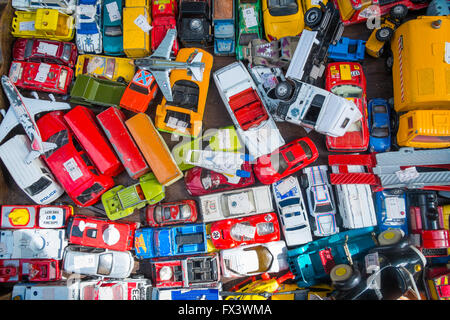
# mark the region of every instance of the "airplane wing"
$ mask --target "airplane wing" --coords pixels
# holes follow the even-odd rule
[[[156,49],[150,57],[157,58],[162,58],[167,60],[171,57],[170,56],[174,41],[175,41],[177,33],[176,29],[169,29],[166,33],[165,37],[164,38],[161,42],[157,49]]]
[[[0,124],[0,143],[7,136],[9,132],[19,124],[18,120],[12,108],[9,108],[3,120]]]
[[[190,69],[192,73],[194,80],[198,81],[202,81],[204,68],[200,67],[192,66]],[[200,64],[203,56],[202,52],[198,52],[194,57],[191,62],[193,64]]]
[[[33,117],[37,114],[41,113],[42,112],[47,112],[59,110],[67,110],[71,108],[70,104],[69,103],[53,101],[49,100],[42,100],[38,99],[28,98],[21,96],[22,100],[25,106]]]
[[[169,72],[170,71],[167,70],[163,71],[152,71],[152,73],[160,89],[167,101],[172,101],[173,97],[172,96],[172,92],[170,84]]]

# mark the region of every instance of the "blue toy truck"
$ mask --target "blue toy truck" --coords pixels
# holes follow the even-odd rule
[[[357,40],[346,37],[341,37],[339,41],[335,44],[330,44],[328,51],[328,59],[338,62],[347,61],[363,61],[365,54],[365,41],[361,40]]]
[[[235,15],[234,0],[214,0],[213,5],[213,15],[214,37],[214,54],[219,55],[226,56],[235,55]]]

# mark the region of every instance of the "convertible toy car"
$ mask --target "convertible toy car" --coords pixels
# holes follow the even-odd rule
[[[205,46],[212,40],[211,25],[211,0],[180,0],[179,5],[178,27],[179,33],[179,38],[184,47],[195,46]]]
[[[188,193],[194,196],[198,196],[235,189],[251,186],[255,183],[255,178],[253,173],[251,164],[247,163],[243,163],[241,169],[251,173],[249,177],[241,177],[238,183],[231,183],[225,175],[200,167],[195,167],[186,171],[184,179]]]
[[[83,246],[101,248],[120,251],[132,250],[135,230],[139,227],[139,224],[135,222],[117,222],[95,217],[77,215],[72,218],[67,228],[68,243]]]
[[[254,214],[271,212],[273,211],[272,198],[269,186],[258,186],[260,187],[255,187],[223,192],[200,196],[199,199],[200,205],[199,205],[202,215],[204,223],[231,218],[235,218],[253,215]]]
[[[281,241],[274,241],[262,244],[256,244],[246,245],[220,251],[220,259],[222,274],[223,278],[231,278],[246,277],[266,273],[275,273],[289,269],[287,258],[287,254],[288,250],[284,241],[280,240]]]
[[[201,255],[189,256],[178,259],[169,259],[165,258],[153,259],[150,263],[151,272],[155,288],[202,288],[215,287],[219,284],[220,278],[220,271],[219,258],[218,254],[209,254],[207,255]]]
[[[44,142],[51,142],[57,144],[56,148],[44,154],[43,159],[69,196],[77,205],[85,207],[96,203],[104,192],[114,186],[114,181],[110,176],[99,174],[88,154],[81,148],[79,143],[74,136],[72,131],[65,122],[63,112],[59,111],[54,111],[46,114],[37,120],[37,124]]]
[[[308,242],[312,241],[311,229],[308,214],[301,189],[298,180],[295,176],[290,176],[272,184],[272,189],[276,204],[281,226],[287,246],[291,247],[304,244]]]
[[[207,251],[206,231],[205,224],[186,224],[178,226],[153,228],[149,227],[136,230],[134,239],[135,253],[137,259],[144,259],[182,255],[188,255],[206,253]]]
[[[145,215],[146,219],[146,223],[150,226],[155,227],[160,227],[175,224],[191,223],[195,223],[198,217],[197,206],[195,200],[183,200],[174,202],[161,203],[147,207]]]
[[[62,273],[60,267],[60,261],[52,259],[19,259],[15,260],[0,260],[0,283],[9,282],[27,282],[50,281],[57,281],[62,279]]]
[[[262,10],[265,34],[266,39],[269,41],[277,40],[283,37],[290,36],[299,36],[304,28],[304,18],[302,5],[302,1],[298,0],[262,0]]]
[[[66,66],[62,65],[42,63],[19,61],[12,61],[9,73],[9,77],[14,85],[20,88],[39,91],[48,92],[65,95],[67,92],[72,81],[74,71]]]
[[[335,152],[361,152],[367,150],[369,143],[369,131],[367,122],[366,79],[360,64],[355,62],[336,62],[328,64],[326,74],[325,89],[330,91],[335,94],[354,102],[362,115],[362,119],[353,122],[344,135],[339,137],[327,137],[326,142],[327,150]]]
[[[69,220],[73,215],[73,207],[66,205],[2,205],[1,209],[0,224],[0,228],[5,229],[32,229],[36,228],[41,229],[54,229],[65,228]]]
[[[176,0],[152,0],[152,7],[151,11],[152,17],[151,42],[151,47],[152,51],[156,50],[165,36],[168,29],[176,29],[177,25],[176,20],[178,13],[178,5]],[[180,48],[178,40],[176,38],[173,44],[171,53],[175,56],[177,56],[179,48]]]
[[[371,152],[386,152],[390,150],[391,144],[391,119],[390,112],[391,108],[387,100],[380,98],[375,98],[370,100],[367,106],[368,127],[370,132],[369,143],[369,148]]]
[[[315,145],[309,137],[303,137],[295,140],[281,147],[270,154],[264,155],[258,158],[256,162],[253,166],[253,169],[258,180],[264,184],[271,184],[276,182],[285,177],[286,177],[311,164],[320,156]]]
[[[123,45],[123,25],[122,18],[123,5],[122,0],[104,0],[102,9],[103,15],[102,39],[103,47],[103,52],[108,55],[118,56],[124,54]]]
[[[77,49],[75,44],[70,42],[64,42],[51,40],[19,38],[15,40],[12,50],[12,59],[16,61],[37,62],[41,62],[51,64],[65,65],[71,68],[75,66],[77,55]]]
[[[346,37],[341,37],[339,41],[335,44],[331,44],[328,48],[328,58],[333,61],[346,61],[359,62],[364,60],[365,54],[365,45],[366,41],[353,39]]]
[[[123,218],[133,214],[136,209],[140,209],[149,204],[154,204],[164,199],[165,195],[165,187],[158,183],[153,173],[148,173],[139,177],[139,183],[126,187],[119,185],[112,188],[102,195],[102,203],[109,220],[115,220]]]
[[[212,23],[214,28],[214,54],[219,55],[228,56],[235,55],[235,13],[236,15],[235,6],[235,0],[213,0],[213,19]]]
[[[232,248],[243,245],[259,243],[265,243],[280,240],[280,225],[276,213],[270,211],[269,213],[259,214],[246,217],[227,219],[211,223],[209,233],[210,231],[211,241],[214,248],[220,250]]]
[[[406,198],[406,192],[400,189],[390,189],[386,190],[375,192],[375,206],[379,229],[381,232],[389,229],[400,228],[407,236],[409,232]]]
[[[262,39],[262,25],[261,0],[236,0],[237,11],[236,32],[236,56],[237,60],[243,60],[244,58],[243,52],[245,47],[248,45],[251,40],[256,39]]]
[[[170,74],[170,84],[173,94],[173,101],[168,102],[164,96],[162,102],[156,107],[155,123],[156,127],[161,131],[196,137],[202,132],[202,122],[206,104],[206,99],[209,86],[210,74],[213,63],[213,56],[206,51],[198,48],[182,48],[178,53],[175,61],[181,62],[196,61],[204,63],[204,68],[201,78],[197,79],[193,74],[188,73],[188,69],[182,69],[172,70]]]
[[[102,0],[77,0],[77,5],[75,15],[76,37],[76,43],[79,53],[82,54],[89,53],[98,54],[102,53],[103,48],[102,41],[101,21],[102,9]]]
[[[87,54],[83,54],[78,56],[75,72],[75,76],[77,77],[81,74],[88,74],[102,79],[106,79],[125,83],[129,83],[133,78],[135,74],[135,68],[132,59],[126,58]]]
[[[156,81],[154,77],[150,72],[146,70],[141,69],[136,72],[134,76],[126,88],[120,100],[120,107],[137,113],[140,112],[145,112],[151,102],[155,97],[158,91],[158,87]]]

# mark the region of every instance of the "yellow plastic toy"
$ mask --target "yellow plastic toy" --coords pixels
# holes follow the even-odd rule
[[[365,45],[366,51],[371,57],[378,58],[383,53],[383,49],[386,42],[391,38],[394,33],[395,29],[397,28],[397,24],[393,21],[388,18],[384,18],[382,24],[381,22],[380,28],[374,29],[371,34]]]
[[[115,81],[122,80],[128,83],[133,79],[135,72],[135,67],[132,60],[133,59],[98,55],[85,54],[78,56],[75,72],[75,76],[82,74],[90,74],[98,77]]]
[[[18,226],[25,226],[29,223],[30,219],[30,215],[29,211],[25,208],[18,208],[13,210],[9,213],[8,217],[11,223],[11,225]]]
[[[150,8],[152,0],[125,0],[125,7],[143,7]]]
[[[127,7],[123,8],[123,46],[126,56],[130,58],[140,58],[149,56],[151,53],[151,43],[149,27],[151,24],[150,8],[143,6],[139,7]]]
[[[12,21],[12,35],[16,37],[26,38],[30,38],[34,37],[52,40],[69,41],[73,39],[75,30],[74,25],[74,19],[72,16],[62,13],[55,9],[38,9],[35,11],[16,11],[15,16]]]
[[[269,41],[277,40],[283,37],[290,36],[296,36],[300,35],[304,28],[304,15],[301,0],[297,0],[286,6],[268,4],[269,0],[262,0],[262,9],[265,38]]]

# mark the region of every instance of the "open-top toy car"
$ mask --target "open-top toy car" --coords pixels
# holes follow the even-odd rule
[[[182,200],[180,201],[161,203],[147,207],[146,212],[146,221],[148,225],[153,227],[157,227],[175,224],[192,223],[196,222],[198,217],[197,206],[195,200]]]

